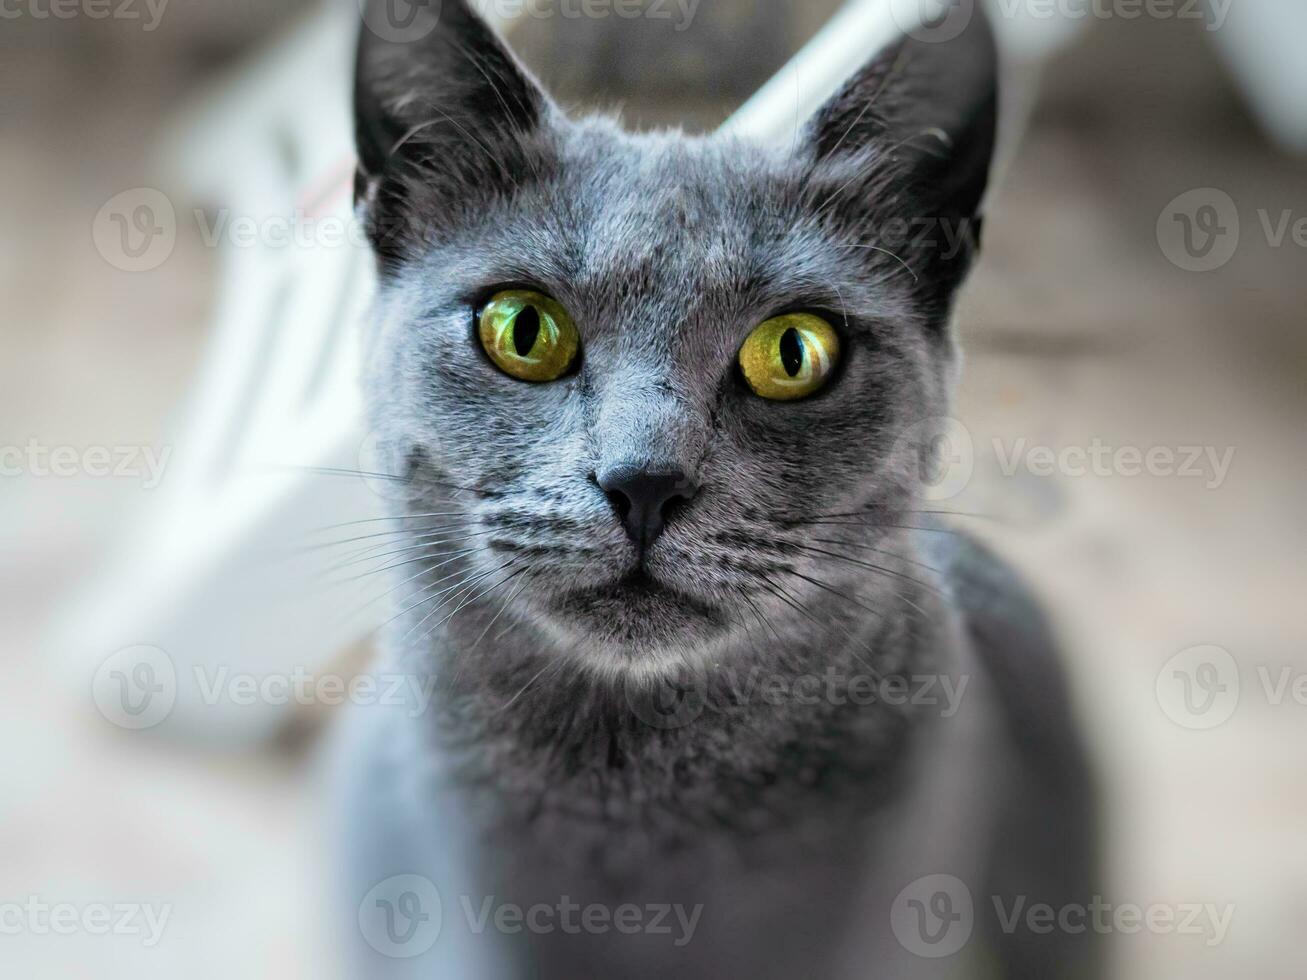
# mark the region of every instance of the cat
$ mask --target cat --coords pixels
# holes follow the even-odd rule
[[[432,680],[431,705],[358,707],[340,732],[345,928],[352,976],[486,978],[1094,977],[1099,958],[1092,935],[1030,929],[1011,909],[1087,905],[1095,895],[1094,791],[1047,624],[1019,581],[983,547],[935,517],[921,501],[934,421],[947,415],[957,367],[953,302],[978,252],[997,121],[997,51],[982,10],[951,40],[903,38],[871,58],[784,146],[760,146],[729,134],[627,133],[610,117],[569,118],[464,0],[446,0],[399,31],[362,30],[356,83],[357,199],[377,260],[380,287],[363,370],[371,427],[397,462],[397,491],[386,533],[401,601],[375,671]],[[907,226],[955,230],[950,236],[888,233]]]

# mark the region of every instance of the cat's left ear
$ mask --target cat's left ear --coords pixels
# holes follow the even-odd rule
[[[996,141],[998,60],[993,33],[981,4],[971,0],[951,3],[949,15],[939,25],[914,30],[877,55],[813,116],[808,126],[808,148],[816,163],[838,168],[843,159],[851,169],[861,167],[868,180],[861,187],[856,177],[843,192],[877,194],[907,192],[923,216],[969,221],[977,217],[988,181]]]
[[[374,244],[384,263],[400,245],[406,212],[420,211],[423,219],[438,222],[479,194],[517,181],[516,174],[527,168],[527,146],[554,111],[552,102],[488,24],[461,0],[365,0],[358,48],[355,85],[355,129],[359,165],[355,194],[368,216]]]

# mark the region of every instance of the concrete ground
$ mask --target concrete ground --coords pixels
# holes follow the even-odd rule
[[[1307,217],[1305,165],[1268,147],[1246,119],[1197,30],[1148,21],[1103,23],[1050,69],[1029,129],[991,207],[986,254],[959,316],[967,360],[957,416],[969,436],[976,476],[959,496],[943,501],[1020,565],[1055,612],[1066,643],[1082,722],[1102,772],[1109,819],[1110,895],[1114,903],[1235,906],[1229,935],[1117,934],[1114,976],[1134,980],[1302,977],[1307,963],[1295,930],[1307,908],[1307,705],[1294,700],[1292,681],[1307,671],[1302,609],[1304,527],[1298,493],[1307,463],[1300,423],[1307,405],[1307,251],[1272,234],[1284,211]],[[42,659],[42,638],[68,592],[146,498],[131,482],[5,478],[0,480],[1,684],[0,901],[168,901],[174,916],[157,948],[128,936],[0,936],[5,973],[23,975],[328,977],[312,744],[225,755],[136,738],[106,726],[59,665]],[[185,241],[163,275],[143,281],[110,268],[94,253],[87,230],[101,202],[140,180],[159,119],[194,80],[194,50],[170,60],[111,53],[92,35],[75,45],[8,51],[5,70],[24,80],[22,97],[0,85],[0,280],[5,311],[0,376],[0,444],[161,444],[202,352],[212,289],[211,255]],[[1220,188],[1234,200],[1241,222],[1240,244],[1228,265],[1204,274],[1178,268],[1174,239],[1157,228],[1171,201],[1194,188]],[[1229,651],[1243,688],[1221,726],[1201,731],[1171,689],[1177,653],[1211,643]],[[1041,452],[1188,449],[1203,451],[1197,471],[1132,475],[1127,455],[1101,473],[1043,472]]]

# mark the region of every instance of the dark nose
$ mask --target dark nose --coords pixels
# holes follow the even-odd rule
[[[633,541],[642,548],[649,547],[662,531],[666,521],[676,506],[692,499],[699,488],[680,469],[654,470],[631,466],[615,466],[597,475],[597,482],[608,498]]]

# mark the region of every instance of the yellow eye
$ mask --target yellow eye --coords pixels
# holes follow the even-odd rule
[[[826,320],[811,314],[797,313],[781,316],[764,322],[746,340],[739,354],[739,360],[745,379],[756,395],[769,400],[790,401],[805,398],[819,391],[830,379],[840,358],[840,340],[833,327]]]
[[[516,289],[499,292],[481,310],[478,317],[479,339],[491,360],[505,373],[524,381],[539,383],[555,381],[568,372],[575,362],[580,346],[579,334],[569,315],[558,302],[539,292]]]

